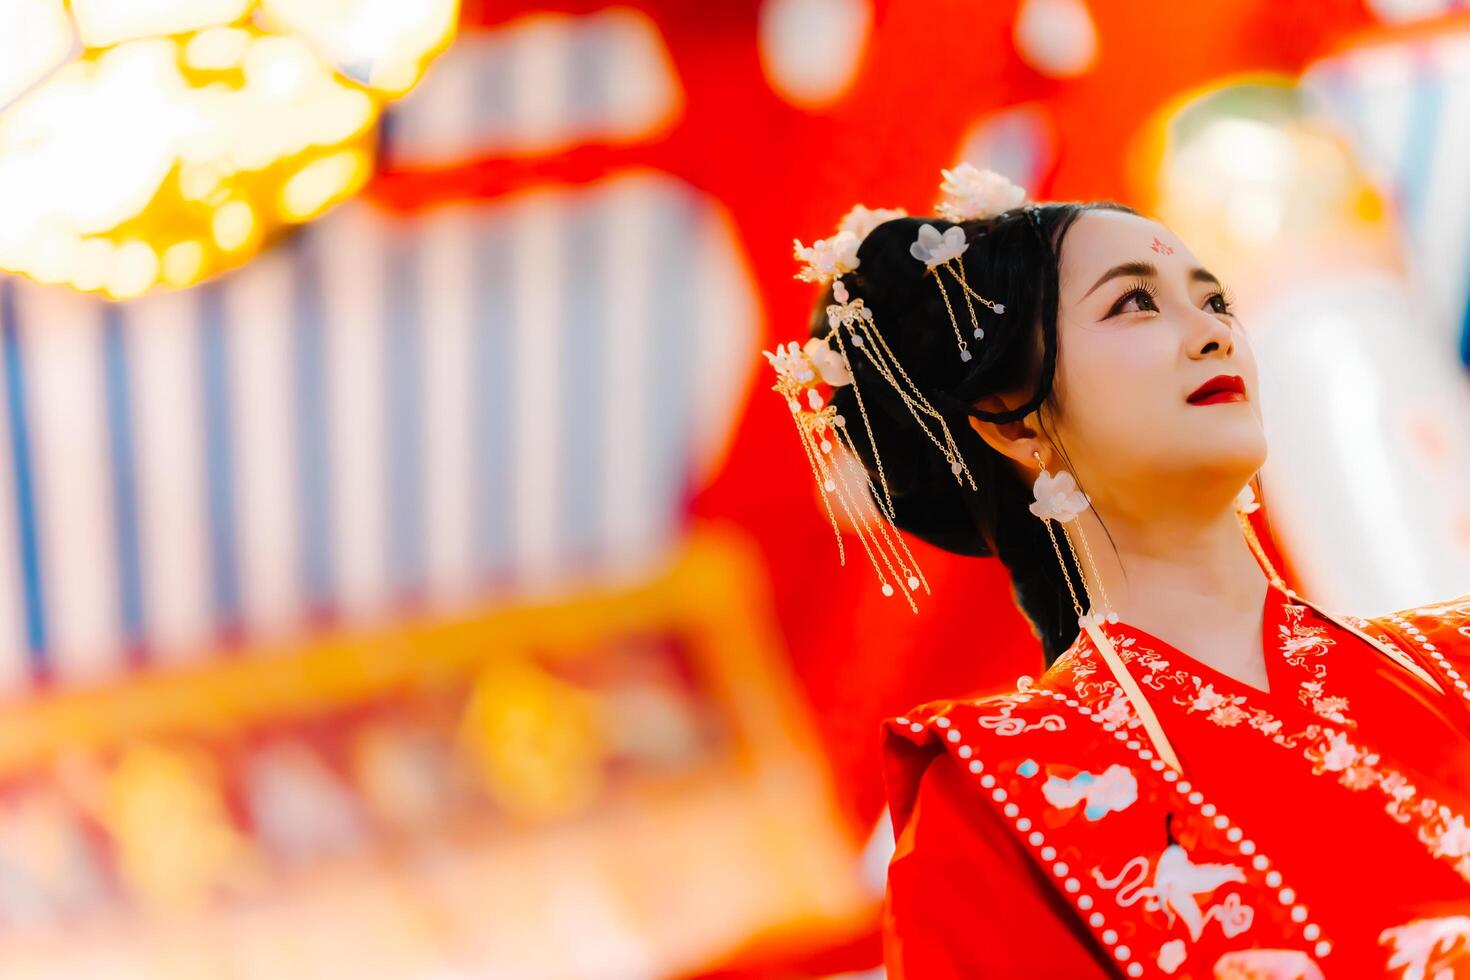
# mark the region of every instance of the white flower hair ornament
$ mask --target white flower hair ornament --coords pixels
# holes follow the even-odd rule
[[[896,512],[865,402],[854,375],[852,359],[861,353],[883,381],[892,387],[924,433],[946,459],[959,484],[978,489],[947,422],[900,365],[862,298],[852,296],[841,275],[858,268],[857,246],[876,225],[905,215],[899,210],[872,210],[859,205],[849,212],[837,234],[806,247],[796,239],[794,253],[803,266],[795,277],[808,282],[831,282],[832,301],[826,308],[828,330],[799,345],[795,340],[762,352],[777,376],[772,389],[781,395],[790,410],[837,542],[840,562],[845,565],[846,553],[833,499],[868,556],[885,597],[901,590],[912,611],[918,612],[913,593],[930,587],[895,523]],[[830,393],[823,390],[851,386],[877,474],[866,471],[843,416],[829,401]]]
[[[954,225],[941,234],[933,225],[926,223],[920,227],[916,241],[910,245],[910,254],[931,269],[938,265],[947,263],[951,260],[959,258],[969,248],[963,228],[958,225]]]
[[[799,239],[794,239],[794,256],[805,264],[802,270],[797,273],[796,278],[811,282],[826,282],[847,272],[855,270],[859,265],[857,254],[861,239],[851,230],[840,230],[830,238],[816,241],[810,246],[804,246]]]
[[[942,169],[941,174],[945,178],[940,188],[945,197],[936,207],[937,213],[948,220],[958,222],[992,217],[1021,204],[1026,198],[1025,190],[997,172],[987,169],[982,171],[966,161],[953,170]]]
[[[1003,314],[1005,307],[982,296],[968,284],[963,263],[959,259],[970,246],[965,231],[958,222],[992,217],[1021,203],[1025,198],[1024,190],[996,172],[978,170],[970,163],[963,163],[954,170],[941,170],[945,180],[940,187],[946,198],[935,208],[942,217],[956,223],[941,234],[932,224],[921,225],[916,241],[910,245],[911,256],[927,265],[926,274],[933,274],[945,303],[957,339],[961,360],[968,363],[972,358],[941,275],[941,270],[948,270],[963,292],[970,317],[973,340],[985,337],[972,300],[977,301],[998,315]]]
[[[903,208],[891,209],[871,209],[861,204],[857,204],[839,221],[838,232],[845,231],[852,232],[860,244],[874,228],[890,220],[909,216]]]

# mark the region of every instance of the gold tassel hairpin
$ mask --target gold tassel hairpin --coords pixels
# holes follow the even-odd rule
[[[920,226],[916,241],[910,245],[911,256],[926,264],[928,272],[933,274],[949,315],[963,362],[973,359],[940,271],[947,270],[959,286],[968,310],[973,340],[985,337],[972,300],[979,302],[998,315],[1004,313],[1005,307],[982,296],[968,284],[961,257],[969,246],[964,229],[956,226],[941,233],[931,224]],[[1025,190],[994,171],[977,169],[967,162],[954,169],[941,171],[945,179],[941,186],[944,198],[936,207],[937,214],[954,223],[991,217],[1020,204],[1025,198]]]
[[[862,394],[854,379],[852,358],[862,355],[898,396],[931,443],[943,455],[960,486],[979,489],[944,418],[904,370],[862,299],[852,297],[841,276],[859,267],[858,248],[873,227],[906,214],[900,209],[870,209],[858,204],[843,219],[833,237],[806,246],[795,240],[794,256],[804,264],[795,277],[808,282],[832,282],[833,302],[826,307],[828,331],[799,345],[794,341],[762,353],[777,373],[772,389],[782,396],[790,410],[837,541],[841,564],[845,564],[845,549],[833,499],[854,531],[872,564],[885,597],[901,591],[915,613],[914,593],[921,588],[928,594],[930,586],[895,524],[896,510]],[[998,202],[1009,202],[1021,190],[1001,176],[963,164],[953,172],[944,170],[946,199],[938,209],[949,221],[990,215]],[[942,236],[932,225],[924,225],[911,252],[935,269],[942,264],[956,279],[969,307],[974,339],[984,337],[971,298],[1002,314],[1005,308],[980,296],[966,281],[958,257],[967,247],[962,229],[953,228]],[[821,387],[835,388],[850,384],[873,455],[875,474],[848,465],[860,458],[845,420],[822,392]],[[939,281],[965,361],[971,359],[948,294]],[[846,451],[842,460],[835,453],[839,446]],[[915,250],[923,244],[925,257]]]
[[[951,226],[942,234],[931,223],[920,226],[917,239],[910,246],[911,255],[925,264],[934,277],[947,309],[958,344],[961,360],[967,362],[973,359],[940,272],[946,269],[961,288],[968,312],[974,340],[983,338],[984,331],[979,322],[972,298],[987,306],[997,314],[1004,314],[1004,304],[995,303],[979,295],[967,284],[963,264],[958,260],[969,247],[964,229],[958,225]]]

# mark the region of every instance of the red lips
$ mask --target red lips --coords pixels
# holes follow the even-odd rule
[[[1222,374],[1209,379],[1188,396],[1187,400],[1192,404],[1210,403],[1215,401],[1232,400],[1245,400],[1245,389],[1243,379],[1237,375],[1226,375]]]

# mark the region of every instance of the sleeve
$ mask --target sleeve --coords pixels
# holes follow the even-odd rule
[[[1078,980],[1114,976],[1094,950],[1095,941],[990,807],[983,802],[962,771],[942,753],[932,759],[917,781],[917,791],[902,823],[895,822],[896,849],[889,865],[882,924],[884,959],[888,980],[952,980],[989,977],[1013,978],[1050,977]]]

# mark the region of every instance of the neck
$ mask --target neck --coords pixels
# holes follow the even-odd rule
[[[1269,582],[1246,541],[1235,513],[1233,500],[1212,513],[1175,514],[1154,512],[1147,520],[1132,519],[1127,515],[1106,514],[1107,532],[1092,510],[1078,515],[1107,595],[1120,619],[1157,635],[1188,635],[1203,629],[1221,628],[1247,619],[1254,624],[1264,601]],[[1086,569],[1090,586],[1101,604],[1091,568]]]

